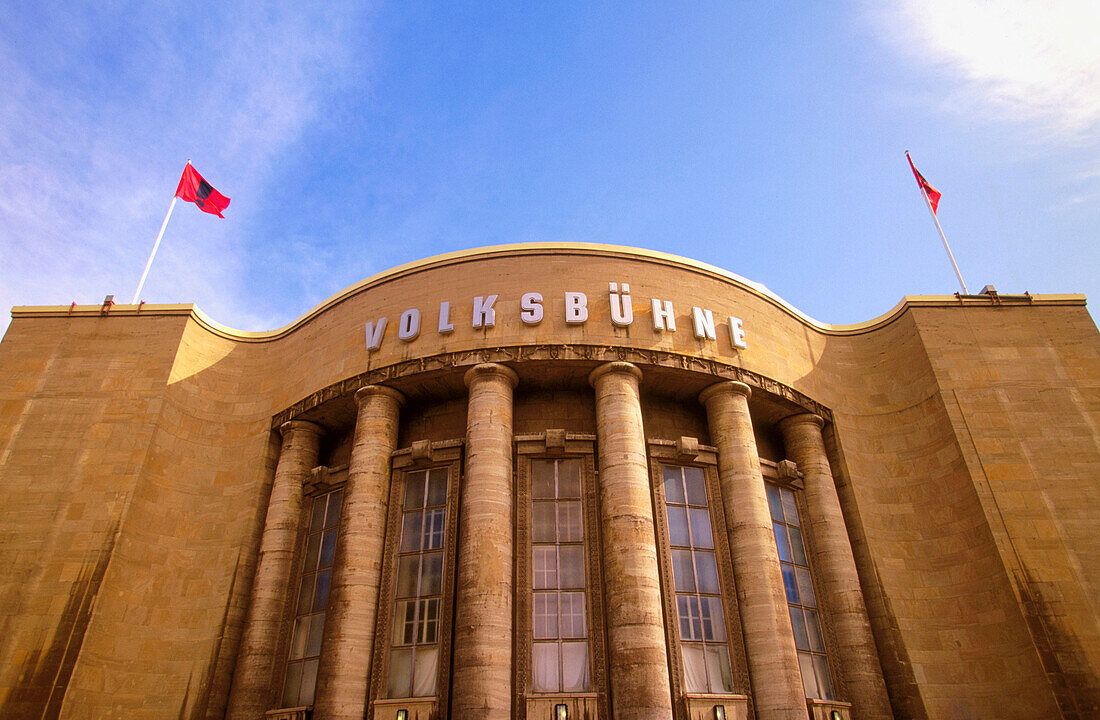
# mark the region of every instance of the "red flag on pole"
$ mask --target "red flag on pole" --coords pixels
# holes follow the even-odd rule
[[[938,204],[942,194],[927,181],[915,167],[908,152],[905,152],[914,175],[922,191],[926,196],[930,206],[934,215],[936,215],[938,210]]]
[[[188,161],[186,165],[176,192],[176,196],[188,202],[193,202],[203,211],[224,218],[221,212],[229,206],[230,200],[215,189],[200,175]]]

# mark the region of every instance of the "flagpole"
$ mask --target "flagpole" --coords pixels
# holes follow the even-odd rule
[[[922,186],[921,191],[944,245],[952,264],[958,280],[963,290],[964,295],[970,294],[964,282],[952,252],[950,248],[936,214],[932,207],[931,202],[926,191]]]
[[[179,197],[174,196],[158,233],[151,253],[149,257],[136,290],[131,304],[137,304],[140,293],[144,285],[152,263],[160,244],[167,225]]]
[[[951,261],[956,275],[965,295],[969,295],[969,292],[965,285],[957,264],[938,219],[936,211],[928,194],[927,182],[916,169],[908,151],[906,151],[906,156],[914,175],[918,181],[918,185],[938,231],[942,241]]]

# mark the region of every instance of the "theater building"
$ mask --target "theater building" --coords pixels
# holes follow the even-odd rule
[[[544,243],[461,251],[398,267],[348,288],[281,330],[254,334],[223,328],[190,305],[17,307],[0,349],[0,718],[166,718],[188,720],[403,720],[505,718],[520,720],[1100,718],[1100,337],[1080,295],[911,296],[877,319],[846,327],[817,323],[762,287],[723,270],[667,254],[614,246]]]

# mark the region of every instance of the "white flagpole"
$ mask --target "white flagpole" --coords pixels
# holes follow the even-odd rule
[[[954,257],[938,219],[936,212],[932,205],[931,200],[924,185],[921,181],[924,178],[918,178],[918,182],[922,195],[931,214],[945,248],[948,254],[961,287],[964,295],[970,295],[966,287]],[[906,156],[915,176],[918,174],[907,151]]]
[[[146,264],[132,301],[131,304],[137,304],[139,296],[147,277],[152,263],[161,241],[168,222],[176,204],[178,197],[174,196],[157,236],[151,253]]]
[[[964,295],[970,294],[964,282],[956,262],[937,217],[927,193],[922,186],[921,191],[939,233],[952,264],[958,280],[963,290]]]
[[[137,304],[138,302],[140,293],[143,287],[155,256],[159,247],[164,233],[179,196],[174,196],[158,233],[152,250],[144,269],[133,298],[131,304]],[[187,159],[187,165],[190,165],[190,159]]]

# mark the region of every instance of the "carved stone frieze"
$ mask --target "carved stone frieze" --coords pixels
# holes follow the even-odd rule
[[[368,370],[332,384],[305,397],[272,418],[272,427],[277,428],[283,423],[337,398],[350,394],[360,387],[432,371],[456,368],[491,362],[520,362],[542,360],[615,361],[677,369],[711,375],[718,378],[738,381],[776,396],[829,420],[833,417],[829,409],[801,393],[775,380],[743,368],[714,360],[670,351],[618,346],[578,344],[536,344],[500,346],[426,356]]]

